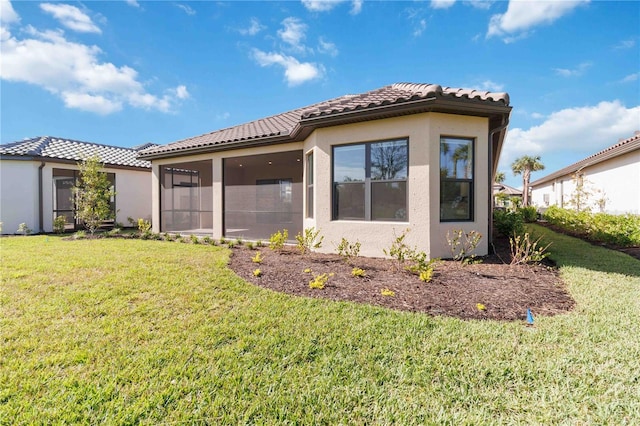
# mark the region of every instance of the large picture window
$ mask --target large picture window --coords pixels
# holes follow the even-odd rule
[[[398,221],[407,221],[408,140],[404,139],[339,146],[333,147],[333,220]]]
[[[441,137],[440,146],[440,221],[473,221],[474,160],[474,143],[472,139]]]

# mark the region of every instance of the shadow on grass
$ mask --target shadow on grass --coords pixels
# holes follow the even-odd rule
[[[550,256],[559,266],[573,266],[601,272],[614,273],[630,276],[640,277],[640,261],[624,253],[606,248],[593,245],[580,239],[555,232],[545,227],[537,225],[529,225],[533,233],[538,236],[542,236],[543,240],[553,243],[549,248]]]

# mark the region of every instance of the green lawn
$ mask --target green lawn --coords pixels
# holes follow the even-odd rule
[[[151,241],[110,239],[69,241],[50,236],[0,238],[1,269],[0,316],[0,424],[273,424],[277,423],[316,424],[637,424],[640,420],[640,261],[535,227],[535,231],[553,241],[552,252],[577,303],[575,312],[551,318],[537,317],[533,329],[518,323],[460,320],[397,312],[369,306],[296,298],[257,288],[236,277],[225,266],[229,252],[218,247]]]

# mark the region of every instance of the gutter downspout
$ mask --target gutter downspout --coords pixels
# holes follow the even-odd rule
[[[509,124],[509,117],[508,115],[505,122],[503,119],[503,124],[489,132],[489,138],[488,167],[489,171],[488,178],[488,186],[490,201],[488,204],[488,226],[489,242],[495,253],[495,249],[493,243],[493,210],[494,206],[493,185],[493,136],[498,132],[505,130]]]
[[[43,206],[43,173],[42,171],[46,164],[43,160],[38,169],[38,194],[39,216],[39,233],[44,233],[43,224],[44,215]]]

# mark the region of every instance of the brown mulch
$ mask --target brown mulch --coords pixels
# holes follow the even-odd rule
[[[241,247],[234,250],[228,266],[241,277],[256,285],[280,292],[299,296],[350,301],[386,307],[391,309],[467,319],[525,320],[527,309],[531,309],[534,316],[550,316],[567,312],[576,304],[565,289],[556,268],[551,265],[535,265],[513,266],[503,263],[510,258],[509,250],[504,241],[496,241],[496,254],[484,257],[482,263],[464,266],[451,260],[441,262],[436,268],[431,282],[425,283],[409,272],[397,270],[395,262],[389,259],[357,257],[350,266],[337,254],[309,253],[303,256],[292,246],[279,253],[264,247],[260,248],[264,260],[259,264],[251,262],[257,251]],[[308,283],[315,275],[333,272],[324,289],[311,289]],[[351,275],[354,266],[364,269],[367,277],[358,278]],[[380,294],[383,288],[394,292],[393,297]],[[254,276],[253,271],[258,268],[263,272],[260,277]],[[303,271],[311,268],[311,273]]]

